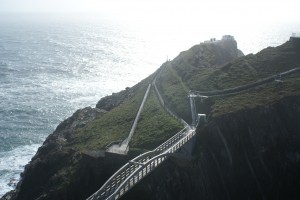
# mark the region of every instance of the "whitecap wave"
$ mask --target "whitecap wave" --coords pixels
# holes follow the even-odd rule
[[[31,144],[33,145],[29,145],[21,146],[10,151],[2,152],[0,152],[0,198],[7,192],[14,189],[16,185],[20,178],[20,174],[24,169],[25,165],[29,162],[37,150],[40,145],[38,144]]]

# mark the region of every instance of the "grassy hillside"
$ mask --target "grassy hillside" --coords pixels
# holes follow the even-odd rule
[[[200,89],[204,88],[208,90],[214,90],[217,86],[213,83],[208,83],[207,80],[210,80],[213,73],[225,64],[237,59],[238,55],[238,51],[236,41],[221,41],[213,43],[204,43],[194,46],[190,49],[181,53],[172,61],[164,64],[164,69],[158,79],[158,87],[160,88],[162,95],[166,100],[168,106],[184,119],[189,122],[191,121],[190,107],[188,97],[188,92],[191,90]]]
[[[264,86],[262,86],[248,92],[242,93],[237,95],[233,95],[225,97],[216,97],[212,98],[214,102],[212,109],[212,117],[218,116],[227,113],[235,112],[241,109],[249,108],[253,108],[257,106],[269,105],[279,100],[284,97],[289,96],[300,95],[300,77],[292,76],[282,81],[284,82],[273,82]]]
[[[189,121],[188,105],[186,96],[189,90],[205,91],[220,90],[239,86],[255,82],[256,81],[299,66],[300,62],[299,52],[295,51],[291,46],[290,41],[278,47],[270,47],[263,50],[255,55],[251,54],[246,56],[228,61],[230,59],[225,59],[222,65],[219,61],[221,57],[220,50],[226,51],[231,47],[227,45],[225,49],[221,49],[225,46],[219,46],[218,51],[213,44],[204,44],[198,45],[185,52],[180,54],[177,58],[167,64],[166,69],[162,74],[158,85],[162,91],[162,93],[168,101],[169,105],[183,117]],[[212,110],[212,116],[235,111],[242,108],[271,103],[287,95],[298,95],[298,89],[300,84],[298,78],[288,78],[288,76],[282,84],[276,84],[277,82],[248,93],[224,98],[211,98],[209,104],[213,106],[208,110]],[[200,107],[198,100],[198,112]],[[203,56],[199,60],[199,55]],[[207,55],[209,52],[211,56]]]
[[[179,77],[176,70],[173,69],[172,64],[171,62],[168,62],[163,65],[163,69],[161,74],[162,75],[158,76],[157,82],[157,86],[160,91],[162,96],[165,100],[166,106],[167,106],[173,110],[176,114],[179,114],[186,119],[189,120],[190,115],[188,98],[187,97],[189,89],[182,80],[180,75]]]
[[[297,65],[299,65],[299,54],[291,48],[290,41],[278,47],[270,47],[263,50],[255,55],[251,54],[238,59],[233,62],[230,62],[225,65],[211,71],[205,70],[207,71],[203,73],[208,75],[205,76],[202,74],[200,79],[195,80],[195,78],[187,80],[187,85],[190,85],[191,90],[213,90],[229,88],[238,86],[257,81],[258,80],[293,68]]]
[[[75,135],[74,140],[67,145],[81,151],[87,151],[103,149],[109,144],[114,141],[123,140],[127,137],[129,133],[139,107],[141,103],[149,82],[148,80],[143,80],[138,86],[138,88],[135,87],[133,93],[129,92],[131,96],[105,114],[101,117],[88,123],[86,127],[78,130]],[[181,129],[183,128],[179,122],[168,114],[160,104],[156,95],[152,89],[151,89],[138,123],[136,131],[133,136],[130,145],[130,150],[141,152],[147,150],[152,150]]]
[[[258,80],[293,68],[300,63],[299,53],[294,50],[289,42],[275,48],[268,48],[255,55],[251,54],[243,57],[238,58],[238,52],[235,41],[224,41],[226,42],[208,43],[197,45],[182,53],[172,61],[168,61],[161,66],[161,71],[157,78],[157,86],[163,97],[167,106],[177,114],[189,122],[191,121],[189,102],[187,95],[190,90],[210,91],[224,89],[238,86],[254,82]],[[147,86],[154,76],[154,74],[134,87],[105,98],[99,102],[97,106],[105,108],[109,111],[101,117],[89,123],[86,128],[78,130],[74,139],[68,146],[84,151],[89,150],[104,149],[106,145],[113,141],[126,139],[144,94]],[[231,96],[210,98],[209,102],[203,110],[203,105],[196,101],[198,112],[204,112],[212,117],[230,112],[234,112],[240,109],[262,105],[271,103],[287,95],[299,95],[299,79],[296,75],[285,78],[283,83],[274,82],[246,93]],[[150,94],[143,111],[135,133],[130,144],[131,149],[140,151],[149,150],[154,148],[179,130],[182,126],[176,120],[169,116],[161,106],[154,92],[151,90]]]
[[[95,150],[104,149],[106,145],[107,145],[113,141],[125,139],[128,135],[142,99],[147,87],[147,80],[140,83],[135,95],[127,99],[118,106],[113,108],[113,109],[105,114],[101,117],[95,120],[90,122],[85,128],[78,130],[73,141],[68,145],[82,151],[91,150]]]
[[[183,126],[176,119],[172,117],[164,110],[159,101],[155,93],[153,88],[152,88],[143,110],[141,114],[139,122],[137,126],[136,132],[134,134],[130,143],[130,150],[139,149],[143,151],[146,150],[151,150],[155,148],[171,137],[173,135],[183,128]]]

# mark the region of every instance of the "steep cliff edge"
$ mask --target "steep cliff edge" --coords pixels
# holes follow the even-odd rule
[[[294,50],[289,42],[275,48],[268,48],[255,55],[241,57],[235,40],[227,40],[197,45],[182,53],[172,61],[164,63],[159,70],[133,87],[101,99],[95,108],[87,108],[79,110],[71,117],[60,124],[54,132],[49,136],[30,163],[26,166],[16,190],[5,195],[1,200],[50,200],[54,199],[75,200],[85,199],[99,188],[121,166],[136,155],[147,150],[151,150],[167,138],[181,129],[181,125],[163,109],[153,91],[151,91],[140,120],[128,156],[123,156],[104,153],[105,147],[112,141],[125,139],[128,134],[146,87],[157,74],[157,85],[168,106],[182,118],[190,121],[190,114],[187,93],[191,90],[200,90],[205,91],[225,89],[251,83],[266,77],[300,66],[300,54]],[[209,118],[208,124],[198,129],[192,161],[178,157],[172,157],[122,198],[127,199],[249,199],[278,199],[298,197],[299,177],[300,99],[300,82],[299,73],[287,77],[281,82],[274,82],[241,94],[223,97],[212,97],[203,102],[196,102],[198,112],[207,114]]]
[[[152,200],[210,199],[298,199],[300,196],[299,186],[300,188],[300,133],[300,96],[291,96],[282,99],[273,104],[265,106],[260,106],[250,109],[245,109],[232,113],[220,116],[215,118],[203,128],[199,129],[193,153],[194,158],[190,161],[176,158],[172,158],[152,174],[146,178],[131,191],[125,195],[123,199],[138,199],[141,195],[143,199]]]

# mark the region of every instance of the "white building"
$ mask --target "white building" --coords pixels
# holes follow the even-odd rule
[[[222,40],[235,40],[233,36],[229,35],[224,35],[223,37],[222,35]]]

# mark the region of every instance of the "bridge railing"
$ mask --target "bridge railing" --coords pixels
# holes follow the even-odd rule
[[[129,176],[127,178],[115,191],[111,196],[106,199],[108,200],[114,200],[118,199],[123,195],[136,184],[141,181],[141,180],[158,166],[166,159],[168,155],[166,154],[160,154],[152,158],[138,168]]]
[[[231,94],[235,94],[246,91],[248,90],[264,84],[272,82],[278,78],[282,78],[292,74],[300,72],[300,67],[298,66],[294,68],[287,71],[270,76],[259,80],[255,82],[239,86],[231,88],[221,90],[207,91],[190,91],[191,94],[201,95],[210,96],[210,97],[215,96],[221,96]]]
[[[89,196],[88,200],[103,199],[104,199],[111,195],[119,186],[133,171],[139,167],[140,167],[140,163],[146,162],[148,160],[152,157],[153,157],[159,154],[161,152],[153,151],[149,151],[138,156],[132,160],[127,163],[111,176],[101,188],[90,197]]]
[[[144,153],[131,160],[127,163],[121,168],[112,176],[108,179],[106,183],[95,193],[90,197],[89,196],[88,200],[110,199],[109,197],[115,193],[116,191],[120,190],[121,185],[124,185],[124,182],[135,173],[136,170],[142,168],[152,160],[154,160],[162,154],[168,153],[172,153],[179,149],[183,144],[191,138],[190,129],[189,127],[186,127],[173,136],[158,147],[155,150]],[[136,177],[135,181],[131,181],[130,185],[135,185],[132,183],[135,183],[141,179],[137,178]],[[149,172],[152,171],[152,166],[151,169]]]
[[[170,138],[155,149],[154,151],[157,151],[162,152],[169,148],[173,145],[178,141],[183,138],[186,133],[189,129],[189,127],[187,126],[180,131],[174,135]]]
[[[186,143],[196,134],[196,130],[188,130],[188,132],[179,140],[163,152],[149,159],[144,163],[142,164],[132,173],[122,182],[112,195],[107,198],[107,200],[117,200],[136,184],[140,181],[164,161],[173,153],[177,151]]]
[[[175,115],[171,110],[164,106],[164,101],[160,93],[155,84],[156,78],[155,78],[152,83],[158,96],[160,102],[167,112],[175,118],[179,120],[185,127],[180,131],[166,141],[162,144],[152,151],[147,152],[138,156],[127,163],[111,176],[101,188],[86,200],[104,200],[117,199],[121,196],[138,182],[166,159],[169,154],[176,151],[195,135],[195,130],[191,130],[190,126],[182,119]]]

